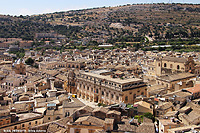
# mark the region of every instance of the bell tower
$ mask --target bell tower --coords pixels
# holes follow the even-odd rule
[[[67,85],[66,89],[67,87],[67,92],[69,93],[76,94],[77,93],[76,90],[76,76],[74,72],[74,69],[70,70],[67,76]]]
[[[161,76],[162,72],[161,74],[162,70],[162,59],[156,59],[155,64],[155,70],[156,68],[155,72],[156,76]]]

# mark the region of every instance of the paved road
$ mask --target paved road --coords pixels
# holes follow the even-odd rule
[[[90,106],[90,107],[94,108],[98,107],[97,104],[97,103],[87,101],[83,99],[79,98],[76,99],[78,99],[86,105]]]

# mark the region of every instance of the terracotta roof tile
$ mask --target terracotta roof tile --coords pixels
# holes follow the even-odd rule
[[[163,57],[162,60],[176,62],[184,63],[188,60],[187,59],[183,58],[172,57],[166,56],[168,57]]]
[[[112,111],[108,111],[107,114],[114,114],[121,115],[121,112],[114,110],[110,110]]]
[[[99,112],[107,113],[109,110],[103,107],[99,107],[95,108],[92,112],[96,112],[101,111]]]
[[[200,91],[200,84],[196,84],[194,87],[186,89],[188,92],[189,90],[189,92],[194,94],[195,93],[199,93]]]
[[[102,120],[98,118],[91,116],[84,116],[86,117],[81,117],[76,120],[75,123],[83,122],[86,121],[90,123],[94,123],[98,125],[104,125],[104,120]]]

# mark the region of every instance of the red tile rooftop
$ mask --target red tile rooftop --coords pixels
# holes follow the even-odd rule
[[[195,93],[196,93],[200,92],[200,84],[196,84],[194,87],[186,89],[188,91],[194,94]]]

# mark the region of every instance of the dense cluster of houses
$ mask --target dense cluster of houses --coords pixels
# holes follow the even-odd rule
[[[200,132],[200,111],[199,107],[200,101],[200,88],[199,75],[200,71],[199,52],[186,53],[170,52],[135,51],[125,48],[126,49],[100,50],[92,50],[88,49],[81,51],[75,49],[69,52],[61,52],[49,49],[43,52],[31,50],[26,50],[24,58],[13,60],[12,55],[2,50],[0,65],[0,130],[4,132],[15,131],[19,130],[28,131],[60,132],[79,133],[88,133],[112,131],[113,132],[159,132],[164,133],[187,132]],[[24,62],[31,57],[34,61],[34,65],[28,65]]]

